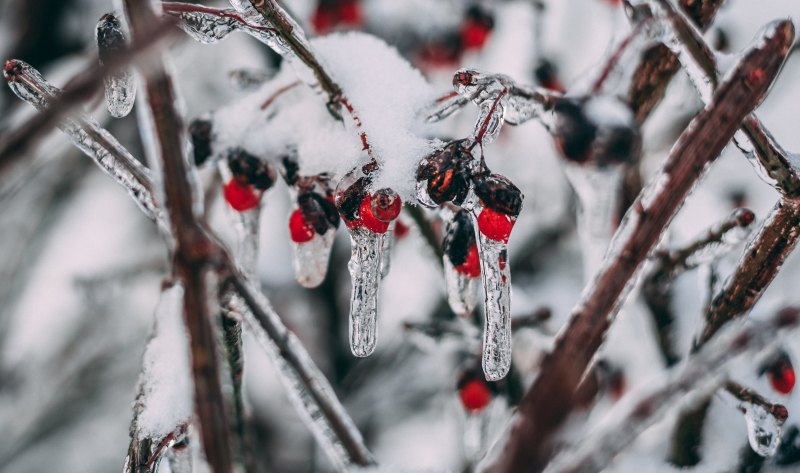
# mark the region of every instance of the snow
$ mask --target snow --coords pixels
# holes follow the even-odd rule
[[[149,343],[144,355],[141,382],[143,397],[141,401],[143,407],[137,419],[137,431],[140,438],[159,438],[167,435],[189,419],[193,412],[192,379],[191,375],[189,343],[183,317],[183,287],[177,284],[164,290],[155,312],[156,324],[156,333]]]

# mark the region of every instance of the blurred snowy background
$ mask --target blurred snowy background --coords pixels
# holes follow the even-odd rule
[[[166,264],[163,244],[152,224],[144,218],[129,197],[55,131],[0,182],[0,472],[119,472],[127,451],[132,402]],[[299,287],[292,272],[286,221],[291,202],[281,183],[265,196],[257,273],[266,295],[328,376],[381,464],[406,469],[462,470],[465,416],[455,387],[460,373],[472,359],[463,340],[449,336],[437,341],[404,328],[404,323],[449,318],[440,266],[407,215],[400,216],[411,232],[395,244],[391,274],[384,280],[380,304],[380,340],[375,355],[364,359],[353,358],[346,343],[350,280],[345,266],[350,252],[345,232],[338,233],[327,281],[314,291]],[[537,84],[536,72],[546,58],[557,70],[557,79],[568,90],[603,59],[612,37],[629,29],[620,3],[611,0],[477,1],[495,23],[484,44],[459,52],[459,35],[469,2],[457,0],[361,0],[348,26],[381,36],[424,72],[436,90],[449,91],[453,72],[462,66],[509,75],[523,84]],[[549,136],[537,123],[517,127],[507,126],[487,155],[493,169],[512,178],[526,195],[525,207],[509,243],[513,280],[512,314],[517,318],[547,307],[553,315],[544,325],[514,333],[515,379],[524,386],[532,379],[538,362],[584,287],[583,261],[575,229],[575,200]],[[57,86],[95,56],[94,27],[99,16],[116,9],[110,0],[4,0],[0,2],[0,57],[23,59],[40,70]],[[251,432],[262,472],[328,471],[330,466],[287,400],[270,362],[254,342],[245,338],[245,386]],[[228,72],[235,69],[273,70],[279,58],[247,35],[235,34],[219,44],[203,45],[184,38],[170,51],[187,120],[242,97],[230,83]],[[739,152],[730,145],[669,227],[669,244],[685,243],[725,217],[737,204],[749,207],[761,220],[775,204],[778,194],[760,179]],[[664,371],[649,313],[639,299],[632,296],[609,335],[601,356],[624,374],[626,391]],[[744,48],[764,23],[777,18],[800,20],[798,0],[727,0],[706,38],[733,53]],[[671,84],[665,100],[644,128],[644,176],[654,172],[686,122],[701,106],[697,95],[682,72]],[[691,471],[736,471],[748,438],[744,419],[733,402],[718,394],[707,418],[701,463]],[[760,111],[760,117],[786,148],[800,151],[800,60],[793,56]],[[689,271],[675,282],[678,353],[686,354],[701,323],[706,287],[704,271]],[[647,431],[610,471],[678,471],[665,462],[674,418],[673,414]],[[800,256],[793,255],[751,315],[765,316],[784,306],[799,303]],[[781,395],[758,372],[758,360],[739,363],[731,377],[789,408],[787,427],[800,424],[800,392]],[[143,156],[134,115],[114,121],[98,101],[93,114],[137,156]],[[13,127],[34,111],[4,88],[0,93],[0,134]],[[286,0],[284,5],[312,32],[329,28],[313,0]],[[521,387],[512,385],[490,406],[490,433],[500,430]],[[469,107],[442,126],[444,135],[467,136],[478,110]],[[209,213],[212,227],[230,240],[223,199],[214,198]],[[604,393],[582,430],[600,420],[614,399]],[[717,265],[723,278],[733,266],[742,250],[736,248]],[[800,342],[781,345],[795,364],[800,363]]]

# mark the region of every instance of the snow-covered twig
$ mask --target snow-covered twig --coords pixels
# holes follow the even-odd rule
[[[46,113],[37,114],[0,139],[0,173],[4,171],[17,160],[24,156],[26,149],[75,107],[87,101],[104,87],[104,77],[132,62],[138,62],[174,32],[171,19],[164,21],[155,21],[146,26],[145,33],[138,41],[134,41],[126,52],[117,54],[101,66],[96,61],[80,73],[70,79],[63,92],[48,105]],[[4,70],[7,79],[16,73],[21,61],[11,60],[5,63]]]
[[[224,406],[215,336],[212,324],[218,308],[209,305],[214,289],[210,286],[211,264],[220,259],[220,248],[197,222],[199,208],[183,139],[182,120],[176,109],[176,97],[171,78],[164,68],[163,59],[159,57],[151,62],[145,75],[145,89],[149,115],[145,116],[144,133],[151,133],[151,161],[160,163],[163,174],[165,204],[175,241],[173,271],[184,288],[184,319],[190,335],[191,363],[194,382],[194,399],[205,455],[214,473],[230,473],[233,469],[229,427]],[[150,29],[146,26],[157,21],[149,0],[125,0],[124,6],[134,39],[142,38]]]
[[[800,324],[800,309],[787,307],[767,321],[755,323],[728,331],[688,359],[682,364],[673,368],[656,380],[648,382],[646,386],[628,394],[608,416],[609,420],[585,438],[577,442],[578,447],[574,451],[569,451],[557,458],[546,471],[550,473],[588,473],[602,470],[612,461],[614,457],[675,405],[675,401],[689,393],[696,393],[701,396],[709,394],[725,383],[725,370],[731,361],[744,354],[753,353],[775,341],[777,335]],[[749,390],[736,390],[743,403],[761,402]],[[787,412],[781,405],[770,410],[778,419],[786,420]]]
[[[517,471],[524,468],[539,470],[544,467],[550,454],[551,436],[566,419],[573,406],[573,395],[582,375],[601,344],[642,263],[659,240],[664,230],[710,162],[714,161],[738,128],[740,121],[760,103],[780,70],[794,36],[794,30],[790,21],[775,22],[754,46],[744,54],[724,83],[718,88],[710,105],[700,113],[686,129],[672,150],[662,169],[642,192],[621,223],[602,266],[595,278],[585,289],[566,326],[557,340],[553,352],[545,357],[539,374],[523,400],[511,426],[511,433],[497,452],[499,456],[481,471],[495,473]]]

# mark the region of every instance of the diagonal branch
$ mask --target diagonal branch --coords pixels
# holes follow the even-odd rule
[[[794,37],[791,21],[782,21],[774,24],[757,44],[744,55],[727,79],[717,90],[710,105],[700,113],[686,129],[672,150],[662,169],[642,192],[621,223],[601,269],[584,292],[550,354],[543,361],[540,372],[521,404],[499,458],[482,471],[496,473],[526,470],[537,471],[544,467],[550,455],[552,437],[566,419],[573,407],[573,395],[585,370],[600,346],[639,268],[690,191],[710,162],[715,160],[737,129],[742,119],[760,103],[780,70]]]

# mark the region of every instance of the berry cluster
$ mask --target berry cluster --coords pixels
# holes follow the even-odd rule
[[[299,176],[299,167],[296,161],[287,156],[282,159],[281,173],[286,183],[297,192],[296,203],[297,208],[291,213],[289,220],[290,237],[293,242],[302,244],[311,241],[315,235],[323,235],[330,230],[335,231],[339,224],[339,216],[333,203],[333,196],[329,184],[329,179],[327,175],[309,176]]]
[[[382,234],[387,232],[392,221],[398,219],[402,206],[402,201],[394,190],[387,188],[379,189],[371,193],[369,191],[372,181],[372,174],[377,171],[377,166],[372,162],[346,175],[340,183],[336,193],[335,204],[347,227],[352,229],[362,227],[367,229],[374,233]]]

